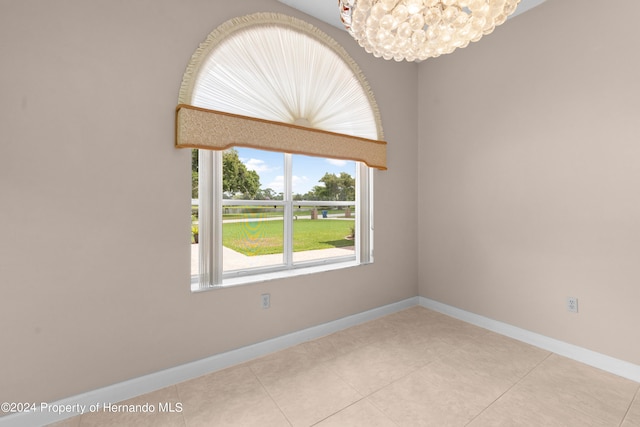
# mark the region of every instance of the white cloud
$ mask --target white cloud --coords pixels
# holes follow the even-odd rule
[[[252,170],[258,173],[263,172],[267,172],[277,169],[269,166],[265,161],[258,159],[251,158],[247,160],[243,159],[240,160],[244,163],[248,170]]]
[[[293,194],[297,193],[304,194],[310,190],[309,184],[309,178],[305,176],[292,176]],[[284,191],[284,176],[276,176],[271,182],[263,188],[270,188],[277,193]]]
[[[309,187],[307,183],[309,182],[309,178],[305,176],[301,176],[301,177],[293,175],[292,179],[292,183],[293,191],[294,194],[298,193],[303,194],[309,191]]]
[[[334,159],[325,159],[326,161],[332,165],[341,167],[347,165],[348,161],[344,160]]]
[[[276,192],[276,193],[283,192],[284,190],[284,176],[276,176],[275,179],[265,186],[264,187],[266,188],[270,188]]]

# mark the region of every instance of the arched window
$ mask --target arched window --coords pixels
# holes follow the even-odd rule
[[[177,146],[199,149],[192,162],[194,180],[198,182],[194,197],[192,261],[192,289],[199,290],[284,276],[369,263],[373,260],[372,167],[386,170],[386,145],[375,100],[358,66],[334,40],[304,21],[280,14],[259,13],[228,21],[212,32],[194,54],[183,78],[177,114]]]

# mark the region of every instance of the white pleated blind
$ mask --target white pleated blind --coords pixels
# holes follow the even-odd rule
[[[386,169],[386,144],[383,140],[381,122],[375,100],[358,66],[334,40],[311,25],[295,18],[278,14],[259,13],[228,21],[213,32],[194,54],[183,79],[177,116],[176,143],[178,147],[202,148],[220,150],[236,145],[329,157],[358,160],[380,169]],[[278,124],[295,125],[283,127]]]

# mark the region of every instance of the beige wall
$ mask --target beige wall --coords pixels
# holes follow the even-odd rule
[[[615,1],[611,8],[596,0],[551,0],[512,20],[481,41],[449,56],[427,61],[420,67],[419,190],[419,259],[420,295],[640,365],[640,341],[638,337],[640,289],[640,62],[637,26],[640,3],[634,0]],[[564,306],[566,296],[579,297],[579,315],[568,313]]]
[[[0,401],[42,401],[63,398],[322,323],[419,294],[485,316],[635,363],[640,365],[639,316],[636,302],[640,300],[640,202],[637,189],[640,178],[640,124],[638,39],[633,18],[640,13],[640,3],[630,0],[615,2],[630,11],[618,15],[592,0],[553,0],[511,21],[483,40],[455,54],[414,65],[377,60],[366,54],[343,32],[298,13],[273,0],[248,0],[240,2],[156,0],[120,1],[0,1],[0,324],[3,330],[0,357]],[[389,146],[389,172],[376,172],[376,263],[370,266],[198,294],[189,292],[189,154],[173,148],[174,110],[182,74],[192,52],[211,30],[229,18],[259,11],[282,11],[308,20],[338,40],[362,67],[377,97]],[[568,295],[580,298],[580,314],[569,314],[563,306]],[[261,310],[259,295],[270,291],[273,308]]]
[[[0,0],[0,324],[2,328],[0,359],[0,401],[47,401],[63,398],[336,319],[417,295],[417,126],[416,65],[391,63],[370,57],[346,33],[302,15],[273,0],[220,1],[138,0],[133,2],[108,0],[20,1]],[[389,172],[375,172],[376,220],[376,261],[374,265],[199,294],[189,291],[190,152],[174,148],[174,110],[184,69],[197,46],[216,26],[233,17],[263,11],[285,12],[308,20],[338,40],[361,66],[378,100],[388,145]],[[260,293],[271,292],[272,309],[260,309]]]

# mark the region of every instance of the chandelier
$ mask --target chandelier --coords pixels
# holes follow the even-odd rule
[[[482,36],[490,33],[499,25],[505,22],[508,16],[514,12],[520,0],[338,0],[342,22],[348,31],[366,51],[387,60],[406,61],[422,60],[453,52],[456,48],[465,47],[471,42],[478,41]]]

